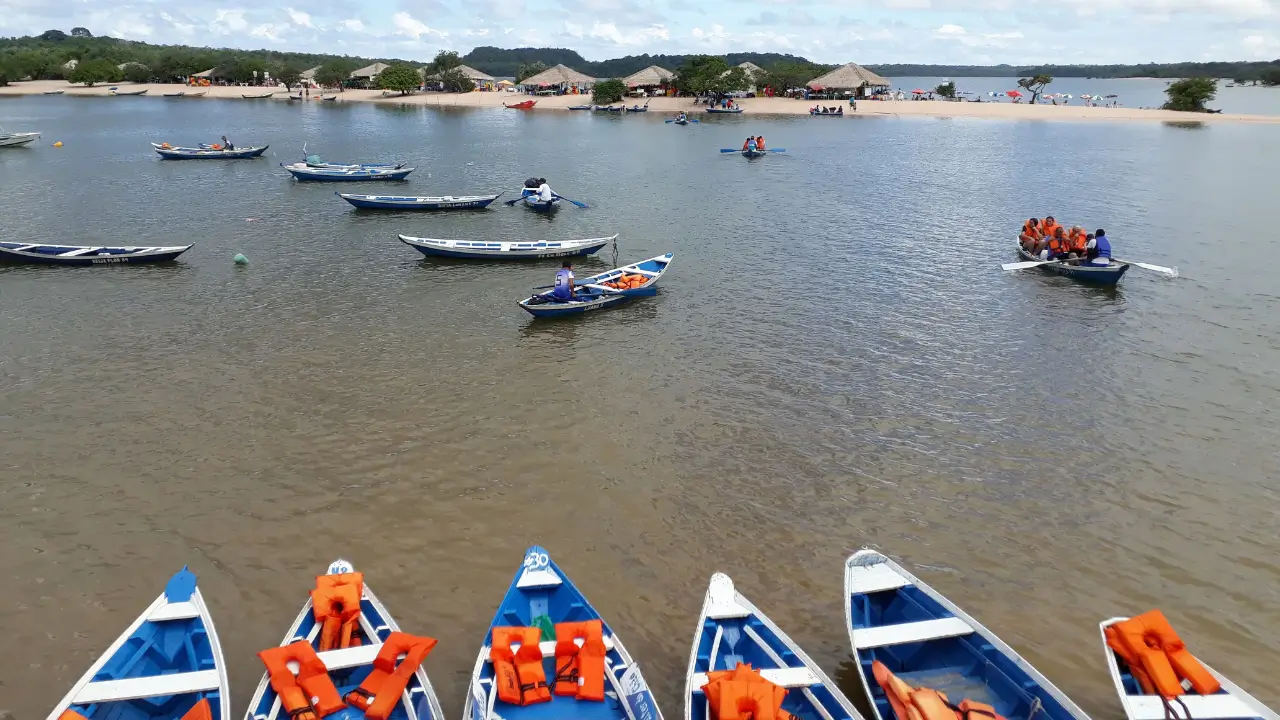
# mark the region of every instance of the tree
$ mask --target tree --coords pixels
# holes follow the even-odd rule
[[[592,100],[594,104],[601,105],[606,105],[621,101],[627,90],[626,84],[621,80],[616,78],[596,83],[593,87],[592,94]]]
[[[809,81],[825,73],[828,68],[806,62],[800,63],[779,63],[769,68],[764,76],[755,78],[755,83],[758,88],[771,87],[775,93],[780,94],[790,89],[805,87]]]
[[[1053,81],[1053,77],[1046,74],[1036,74],[1036,75],[1018,80],[1018,85],[1024,89],[1032,93],[1031,104],[1035,104],[1045,87]]]
[[[320,66],[315,75],[316,82],[322,86],[329,87],[341,87],[348,79],[353,68],[351,62],[344,60],[332,60]]]
[[[0,55],[0,87],[8,86],[9,83],[18,79],[10,57],[5,55]]]
[[[740,67],[731,69],[724,58],[704,55],[691,57],[676,70],[678,90],[698,95],[705,94],[720,94],[746,88],[748,83],[745,73]],[[738,71],[735,75],[732,70]]]
[[[59,30],[54,29],[46,31],[39,36],[43,40],[50,42],[62,42],[68,38],[67,34]]]
[[[517,84],[521,83],[526,79],[534,76],[549,69],[542,61],[534,61],[520,64],[515,75]]]
[[[285,66],[279,67],[273,75],[279,82],[290,88],[298,84],[301,80],[302,71],[294,66],[286,64]]]
[[[474,91],[476,86],[473,80],[469,77],[461,69],[454,67],[440,72],[433,76],[437,80],[442,84],[444,92],[453,93],[464,93]]]
[[[123,78],[134,83],[146,83],[151,81],[152,77],[152,72],[148,67],[140,63],[127,63],[122,70]]]
[[[463,64],[459,54],[455,51],[440,50],[430,65],[429,70],[431,74],[439,74],[457,68]]]
[[[1259,78],[1264,86],[1275,86],[1280,85],[1280,66],[1271,66],[1260,71]]]
[[[91,32],[87,28],[81,27],[76,27],[71,30],[71,36],[73,37],[92,38],[93,36]]]
[[[1161,108],[1168,110],[1195,112],[1208,112],[1204,104],[1215,98],[1217,87],[1216,79],[1201,77],[1184,79],[1172,83],[1166,88],[1165,92],[1169,99]]]
[[[403,63],[391,64],[376,77],[377,86],[382,89],[397,91],[404,95],[417,90],[421,83],[422,78],[414,67]]]
[[[70,83],[83,83],[91,88],[94,84],[108,82],[117,82],[122,75],[121,71],[110,60],[103,58],[84,60],[78,63],[76,67],[67,78]]]
[[[956,86],[953,80],[937,86],[934,91],[939,97],[953,99],[956,97]]]
[[[234,57],[218,65],[215,74],[236,83],[252,83],[263,75],[267,68],[266,63],[260,59],[248,57]]]

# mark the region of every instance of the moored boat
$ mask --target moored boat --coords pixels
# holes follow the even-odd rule
[[[571,111],[590,110],[592,109],[592,105],[589,104],[585,105],[581,105],[569,106],[567,109]]]
[[[16,147],[25,145],[35,141],[41,137],[41,133],[37,132],[22,132],[10,133],[0,130],[0,147]]]
[[[491,624],[477,657],[463,710],[464,718],[502,718],[509,720],[564,718],[589,718],[595,720],[661,720],[661,714],[640,670],[613,629],[540,546],[527,549],[524,559]]]
[[[416,168],[370,166],[326,167],[316,167],[303,163],[295,163],[288,165],[280,164],[299,181],[318,182],[403,180]]]
[[[616,234],[608,237],[555,241],[475,241],[413,237],[400,234],[398,239],[425,255],[465,259],[491,259],[495,260],[552,258],[557,257],[585,256],[593,254],[617,238]]]
[[[1157,610],[1137,618],[1113,618],[1103,621],[1100,625],[1108,669],[1128,720],[1167,720],[1171,717],[1184,720],[1280,720],[1280,715],[1237,686],[1224,676],[1190,654]],[[1145,654],[1154,654],[1156,662],[1168,669],[1165,682],[1172,685],[1169,690],[1178,694],[1169,699],[1161,696],[1149,673],[1139,667],[1136,674],[1144,676],[1144,681],[1135,676],[1135,668],[1117,653],[1108,640],[1134,619],[1154,627],[1147,630],[1158,646],[1145,645]],[[1164,640],[1157,637],[1173,633],[1173,649],[1178,658],[1169,657],[1158,645]],[[1154,619],[1157,614],[1160,620],[1148,623],[1144,619]],[[1182,670],[1190,670],[1184,679]]]
[[[1096,266],[1081,264],[1073,265],[1066,262],[1057,262],[1038,266],[1044,272],[1061,275],[1079,281],[1102,285],[1116,285],[1129,268],[1128,264],[1111,260],[1108,266]],[[1024,261],[1038,261],[1039,257],[1025,250],[1019,243],[1016,247],[1019,258]]]
[[[353,206],[363,209],[432,211],[449,210],[483,209],[500,197],[503,193],[479,196],[392,196],[342,193],[335,193]]]
[[[647,103],[645,106],[641,106],[637,105],[630,107],[625,108],[625,112],[630,113],[643,113],[648,111]]]
[[[208,148],[170,148],[156,147],[155,151],[164,159],[179,160],[232,159],[259,158],[269,146],[260,147],[238,148],[232,150]]]
[[[811,117],[843,117],[844,115],[842,107],[838,107],[837,111],[831,112],[821,112],[810,109],[809,113]]]
[[[550,292],[534,295],[518,303],[520,307],[536,317],[551,317],[578,314],[602,309],[624,303],[636,297],[652,296],[657,294],[657,283],[668,268],[674,253],[667,254],[617,268],[576,281],[574,298],[568,301],[556,299]]]
[[[316,577],[316,585],[279,645],[260,652],[259,658],[267,668],[248,707],[243,720],[287,720],[313,705],[327,715],[339,710],[344,702],[371,720],[444,720],[439,702],[421,663],[436,643],[435,639],[403,633],[393,618],[351,564],[340,559],[332,563],[324,575]]]
[[[741,107],[728,108],[710,107],[705,109],[707,113],[716,114],[741,114],[745,109]]]
[[[719,681],[743,676],[758,683],[767,683],[786,689],[779,706],[797,718],[822,718],[826,720],[864,720],[836,685],[794,641],[736,590],[732,580],[724,574],[716,573],[711,578],[694,635],[685,684],[685,720],[715,720],[726,715],[714,713],[713,702],[728,702],[731,696],[722,689],[709,695],[704,689]]]
[[[329,102],[335,102],[339,99],[337,95],[332,95],[330,96],[321,96],[321,100]]]
[[[187,93],[180,91],[175,93],[165,93],[161,96],[168,98],[183,98]]]
[[[515,104],[509,105],[504,102],[503,105],[505,108],[512,109],[526,110],[531,109],[536,105],[537,100],[527,100]]]
[[[192,246],[147,247],[117,246],[76,246],[0,241],[0,259],[30,264],[80,265],[140,264],[172,261]]]
[[[61,95],[65,93],[65,90],[60,89],[56,90],[45,91],[41,94],[46,95]]]
[[[862,684],[877,720],[908,720],[897,716],[892,706],[904,698],[886,691],[881,682],[899,688],[892,676],[916,689],[942,692],[954,703],[983,703],[1008,720],[1088,720],[1088,715],[1008,645],[949,600],[875,549],[862,549],[847,559],[845,566],[845,619]]]
[[[244,99],[265,99],[273,97],[274,93],[273,91],[271,92],[260,93],[254,94],[248,94],[242,93],[241,96]]]
[[[109,94],[116,96],[125,97],[142,96],[147,94],[148,90],[146,89],[131,91],[121,91],[117,88],[109,88]]]
[[[187,98],[197,98],[204,97],[207,93],[207,91],[198,91],[200,92],[184,93],[183,97]]]
[[[48,715],[48,720],[230,720],[230,700],[225,662],[214,626],[199,590],[195,576],[185,567],[169,579],[162,594],[107,648]]]

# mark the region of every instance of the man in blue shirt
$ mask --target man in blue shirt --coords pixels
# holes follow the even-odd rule
[[[554,287],[552,294],[553,298],[561,302],[567,302],[573,300],[574,288],[574,275],[572,271],[572,266],[570,261],[566,260],[562,262],[562,267],[555,276]]]
[[[1110,264],[1112,249],[1104,229],[1097,229],[1091,240],[1088,241],[1086,255],[1090,265],[1097,266],[1106,266]]]

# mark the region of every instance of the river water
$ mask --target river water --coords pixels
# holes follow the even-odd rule
[[[888,551],[1003,637],[1093,715],[1120,717],[1098,640],[1098,620],[1161,606],[1196,652],[1267,703],[1280,703],[1271,673],[1280,661],[1280,541],[1275,533],[1280,482],[1280,291],[1267,258],[1280,127],[1034,122],[913,118],[734,118],[677,128],[658,118],[155,99],[32,98],[0,102],[0,125],[45,132],[40,147],[0,152],[4,237],[76,243],[197,244],[166,267],[0,268],[0,569],[13,603],[0,617],[0,704],[21,720],[38,719],[184,563],[198,573],[230,663],[235,712],[241,712],[262,670],[253,653],[279,642],[317,574],[339,555],[354,562],[406,629],[442,640],[426,664],[449,715],[459,714],[477,645],[528,544],[543,544],[627,641],[669,717],[678,717],[689,644],[708,577],[721,570],[858,698],[842,616],[842,558],[865,544]],[[659,297],[569,322],[533,323],[514,302],[550,280],[556,266],[423,262],[395,233],[440,237],[563,238],[618,234],[623,261],[676,252]],[[325,185],[297,185],[276,164],[300,156],[302,143],[331,159],[409,159],[419,168],[400,189],[421,195],[513,190],[531,174],[592,207],[545,218],[517,208],[435,215],[356,214]],[[1002,273],[1016,227],[1029,215],[1106,228],[1121,257],[1180,267],[1176,281],[1134,268],[1114,292],[1032,272]],[[147,142],[193,143],[225,134],[239,144],[271,143],[268,159],[224,163],[159,162]],[[788,152],[755,161],[718,153],[750,132]],[[579,272],[611,267],[612,250],[579,264]]]

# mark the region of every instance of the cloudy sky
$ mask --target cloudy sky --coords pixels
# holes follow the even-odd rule
[[[821,62],[894,63],[1118,63],[1280,58],[1280,0],[293,0],[0,0],[0,35],[22,35],[83,25],[95,33],[151,42],[337,53],[428,60],[441,48],[465,53],[477,45],[568,47],[592,61],[642,53],[757,51],[790,52]]]

